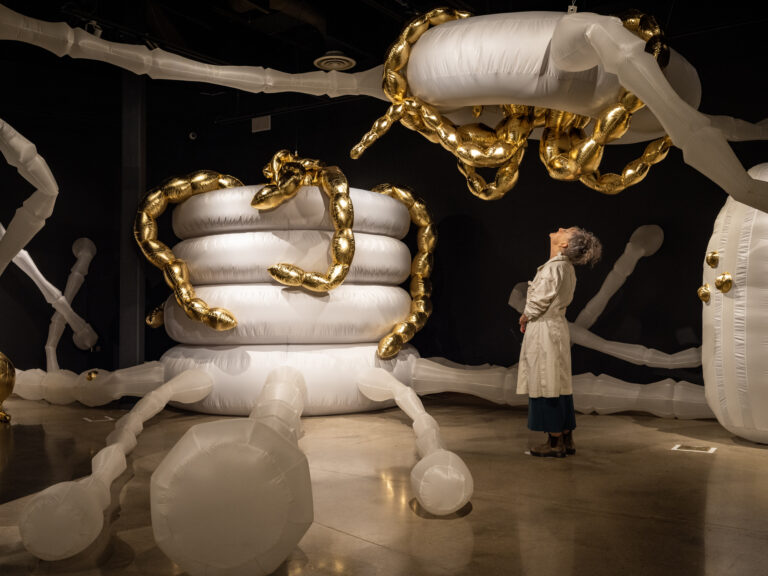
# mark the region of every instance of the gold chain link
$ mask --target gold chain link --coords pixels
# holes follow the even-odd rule
[[[552,178],[563,180],[578,180],[587,186],[605,194],[615,194],[643,179],[651,166],[664,158],[671,144],[668,137],[660,138],[647,146],[642,157],[627,164],[621,174],[599,174],[599,167],[606,144],[623,136],[629,128],[631,116],[645,105],[635,96],[622,88],[616,103],[602,111],[595,120],[592,135],[585,136],[583,130],[591,118],[557,110],[515,105],[502,105],[503,120],[492,129],[480,124],[457,126],[431,106],[410,94],[405,73],[412,46],[430,27],[445,22],[469,17],[469,13],[448,9],[436,9],[410,22],[391,48],[384,65],[383,90],[392,103],[385,115],[379,118],[349,154],[355,160],[398,121],[432,141],[438,143],[457,157],[459,170],[465,177],[471,193],[485,200],[493,200],[503,197],[517,182],[519,165],[531,131],[534,127],[545,126],[538,153]],[[646,41],[646,50],[654,56],[662,67],[668,62],[669,51],[660,28],[653,17],[633,11],[623,22],[626,28]],[[475,169],[484,168],[497,168],[495,180],[489,184]],[[476,117],[482,112],[482,106],[472,109]]]
[[[158,240],[157,218],[164,213],[169,203],[180,203],[195,195],[218,189],[243,185],[237,178],[210,171],[200,171],[183,178],[175,178],[148,192],[140,203],[134,226],[134,236],[143,254],[153,265],[162,270],[166,283],[173,291],[174,297],[187,316],[218,331],[229,330],[236,326],[237,322],[231,312],[222,308],[211,308],[201,299],[197,298],[189,278],[189,271],[187,265],[183,260],[176,257],[170,248]],[[146,318],[147,324],[154,327],[159,326],[162,320],[155,310]]]
[[[432,288],[430,277],[433,269],[433,256],[437,240],[436,228],[423,200],[415,197],[409,190],[388,184],[382,184],[373,188],[374,192],[380,193],[398,200],[408,208],[411,221],[418,227],[417,236],[417,252],[412,261],[411,270],[410,292],[412,300],[408,316],[396,324],[389,333],[380,340],[378,347],[378,356],[384,359],[393,358],[401,349],[425,324],[432,312],[432,304],[431,300]]]
[[[352,229],[354,218],[354,210],[349,194],[347,179],[337,166],[326,166],[318,160],[299,158],[286,150],[281,150],[275,154],[271,161],[264,169],[264,175],[270,182],[258,191],[251,202],[252,206],[261,210],[275,208],[295,196],[301,186],[316,185],[328,196],[330,215],[334,228],[330,251],[331,263],[326,273],[308,272],[293,264],[279,263],[271,266],[268,270],[271,277],[282,284],[290,286],[300,286],[315,292],[326,292],[340,286],[347,275],[354,256],[355,244]]]

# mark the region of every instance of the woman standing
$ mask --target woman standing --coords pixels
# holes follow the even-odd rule
[[[602,250],[600,242],[592,233],[577,227],[561,228],[550,234],[550,259],[538,269],[534,280],[529,283],[525,309],[519,321],[520,329],[524,334],[518,370],[517,393],[529,395],[528,426],[530,430],[547,432],[549,436],[545,443],[530,450],[533,456],[563,457],[567,454],[575,454],[573,431],[576,425],[571,376],[570,336],[565,311],[573,297],[576,281],[574,265],[594,265],[600,258]]]

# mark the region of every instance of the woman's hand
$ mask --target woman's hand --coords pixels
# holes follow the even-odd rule
[[[524,313],[522,316],[521,314],[519,321],[520,329],[521,333],[525,333],[527,322],[528,324],[528,318]]]

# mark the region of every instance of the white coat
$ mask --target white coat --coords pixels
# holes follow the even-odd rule
[[[576,282],[576,276],[573,265],[567,257],[561,254],[552,258],[538,268],[535,278],[529,284],[524,312],[528,319],[520,354],[517,385],[517,394],[526,394],[530,397],[555,397],[572,393],[570,341],[568,322],[565,317],[566,308],[573,298]]]

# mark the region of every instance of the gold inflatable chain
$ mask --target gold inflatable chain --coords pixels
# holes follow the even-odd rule
[[[352,229],[354,218],[354,213],[346,178],[337,166],[326,166],[316,159],[301,159],[284,149],[276,153],[269,164],[264,169],[264,174],[269,183],[258,191],[251,202],[252,206],[261,210],[275,208],[295,196],[301,186],[316,185],[328,196],[330,215],[334,228],[330,251],[331,263],[326,273],[308,272],[293,264],[281,263],[271,266],[268,270],[273,279],[285,285],[302,287],[317,292],[326,292],[339,286],[346,277],[354,255],[355,245]]]
[[[672,142],[667,136],[652,142],[646,147],[642,157],[627,164],[621,174],[600,174],[598,169],[606,144],[622,136],[629,128],[631,116],[645,105],[625,89],[620,93],[616,104],[608,107],[595,119],[591,136],[586,136],[583,130],[593,119],[562,111],[509,104],[500,106],[503,118],[494,129],[479,123],[457,126],[431,106],[409,94],[406,76],[406,69],[412,46],[429,28],[445,22],[469,17],[470,13],[441,8],[433,10],[411,22],[400,35],[390,50],[384,65],[383,90],[392,103],[383,117],[379,118],[350,153],[353,159],[357,158],[398,121],[408,128],[441,145],[457,157],[459,170],[465,177],[471,193],[485,200],[493,200],[503,197],[517,182],[519,165],[533,127],[545,127],[539,154],[550,175],[558,180],[578,180],[587,186],[605,194],[615,194],[643,179],[651,166],[664,158]],[[653,17],[634,11],[621,20],[626,28],[646,41],[646,51],[652,54],[662,68],[669,60],[669,51],[660,28]],[[495,180],[489,184],[477,173],[476,168],[497,168]],[[475,107],[477,117],[481,108]]]
[[[412,298],[409,314],[405,319],[396,324],[390,332],[380,340],[378,347],[378,356],[384,359],[393,358],[401,349],[424,325],[432,312],[431,294],[432,288],[430,277],[433,266],[433,255],[437,239],[436,228],[423,200],[414,197],[409,190],[388,184],[383,184],[373,187],[373,191],[389,196],[398,200],[408,208],[411,220],[418,227],[417,236],[417,252],[413,259],[411,269],[410,293]]]
[[[166,282],[171,289],[177,302],[189,318],[201,322],[214,329],[221,331],[231,329],[237,325],[237,321],[230,312],[222,308],[211,308],[201,299],[197,298],[189,279],[189,273],[186,263],[174,255],[170,248],[158,240],[157,218],[164,213],[169,203],[180,203],[195,195],[213,190],[243,185],[236,178],[210,171],[200,171],[183,178],[171,179],[157,188],[150,190],[140,203],[134,226],[134,236],[145,257],[155,266],[162,271]],[[155,327],[163,318],[157,315],[157,309],[147,317],[147,323]]]

